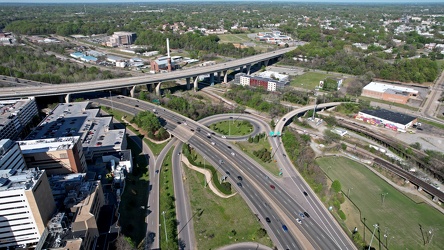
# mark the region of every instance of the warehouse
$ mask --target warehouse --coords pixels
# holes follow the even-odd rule
[[[388,110],[382,109],[375,110],[364,110],[359,112],[355,117],[357,119],[369,123],[373,125],[382,126],[391,129],[395,131],[406,132],[407,129],[417,122],[417,118],[401,113],[393,112]]]
[[[410,98],[418,98],[418,91],[412,88],[402,87],[404,86],[398,86],[390,84],[377,82],[370,82],[367,86],[363,87],[362,96],[365,96],[377,99],[380,99],[392,102],[404,104],[408,102]]]

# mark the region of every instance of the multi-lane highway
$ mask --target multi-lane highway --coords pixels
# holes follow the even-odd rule
[[[303,247],[297,242],[307,243],[318,249],[354,249],[353,245],[336,223],[331,222],[332,218],[324,215],[324,207],[317,199],[313,198],[311,193],[307,198],[301,192],[310,190],[303,181],[296,178],[292,181],[298,181],[300,191],[288,191],[281,187],[280,183],[268,177],[268,173],[263,170],[254,162],[237,149],[233,148],[223,140],[212,135],[208,137],[211,132],[197,123],[179,115],[160,110],[158,114],[168,121],[166,128],[173,134],[183,141],[189,143],[201,153],[207,156],[208,160],[215,166],[219,166],[218,170],[222,172],[228,171],[232,177],[230,181],[236,186],[247,201],[263,218],[268,217],[273,220],[267,225],[275,235],[271,235],[272,239],[276,237],[283,249],[295,249]],[[121,108],[132,114],[135,110],[134,106],[137,101],[130,98],[125,98],[126,104],[114,103],[114,108]],[[308,212],[312,218],[306,218],[300,226],[296,221],[300,212]],[[140,109],[152,110],[153,105],[140,102]],[[201,132],[191,132],[190,128],[195,129],[201,126]],[[282,230],[285,222],[289,232]],[[242,181],[237,180],[237,176],[242,176]],[[219,160],[223,160],[223,165],[219,164]],[[188,125],[182,124],[185,119]],[[216,142],[211,146],[210,141]]]
[[[173,71],[167,73],[125,78],[77,83],[45,86],[20,87],[2,88],[0,95],[0,100],[9,99],[13,99],[32,96],[48,96],[81,93],[120,88],[127,87],[131,87],[142,84],[151,84],[184,78],[195,77],[200,75],[219,72],[231,69],[235,69],[243,66],[250,65],[278,57],[285,53],[295,49],[293,48],[286,48],[278,50],[227,62],[204,67],[193,68]]]

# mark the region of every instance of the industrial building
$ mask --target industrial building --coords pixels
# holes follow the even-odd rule
[[[280,81],[269,78],[251,76],[244,73],[239,73],[235,75],[235,78],[234,83],[239,85],[246,86],[257,87],[261,87],[267,90],[268,91],[276,91],[285,87],[288,83],[288,81]]]
[[[374,98],[397,103],[406,104],[410,98],[414,98],[418,97],[419,92],[413,88],[409,88],[401,86],[398,86],[390,84],[378,82],[371,82],[363,88],[362,95],[363,96]]]
[[[45,171],[41,170],[26,170],[22,171],[8,170],[0,170],[0,200],[0,249],[19,246],[27,249],[37,244],[44,233],[46,224],[50,219],[55,210],[55,203],[52,196],[49,184]]]
[[[34,96],[27,99],[13,100],[0,101],[0,139],[10,139],[15,140],[21,138],[22,134],[26,133],[26,129],[27,125],[31,123],[34,117],[38,116],[38,111]]]
[[[130,45],[134,43],[137,37],[136,33],[130,32],[114,32],[114,33],[109,39],[106,43],[106,46],[111,47],[115,47],[123,45]]]
[[[14,141],[7,139],[3,139],[1,140],[0,141],[0,170],[9,170],[18,171],[26,169],[26,164],[20,148],[18,144]]]
[[[390,111],[383,109],[378,109],[376,110],[363,110],[358,113],[354,118],[374,125],[375,125],[391,129],[395,131],[406,132],[408,128],[413,126],[417,122],[417,118],[413,117],[409,115]]]

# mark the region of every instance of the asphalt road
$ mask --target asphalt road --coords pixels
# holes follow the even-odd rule
[[[304,201],[315,204],[308,207],[304,207],[294,200],[294,195],[281,188],[279,184],[270,178],[267,178],[267,174],[250,159],[237,150],[226,144],[219,138],[213,136],[208,137],[207,133],[212,133],[200,125],[179,115],[165,112],[159,110],[160,116],[172,123],[167,123],[166,128],[176,135],[182,140],[191,144],[202,154],[208,156],[208,160],[215,166],[218,166],[219,160],[224,160],[224,164],[218,170],[222,172],[229,171],[231,176],[244,176],[242,183],[242,187],[237,187],[246,199],[248,203],[253,205],[253,212],[256,208],[263,218],[269,214],[272,221],[269,226],[274,234],[270,235],[277,238],[281,244],[283,249],[295,249],[300,247],[294,237],[282,230],[283,221],[292,221],[292,223],[287,225],[290,232],[300,230],[308,239],[315,249],[353,249],[354,247],[349,240],[344,240],[343,231],[334,223],[330,223],[331,218],[326,216],[327,222],[323,222],[322,218],[316,219],[324,208],[322,204],[317,205],[317,199],[313,198],[309,195]],[[296,223],[296,218],[299,217],[298,213],[303,211],[312,212],[310,219],[306,218],[301,226]],[[123,105],[125,109],[135,111],[132,107],[137,101],[128,98],[130,105]],[[190,133],[191,128],[196,128],[197,126],[201,127],[202,131],[198,133],[194,132],[191,136],[185,132]],[[153,105],[139,103],[141,109],[151,110]],[[238,181],[237,178],[228,178],[235,187]],[[213,147],[217,150],[212,149],[208,144],[210,140],[216,143]],[[177,122],[182,122],[186,120],[188,124],[177,124]],[[306,185],[302,180],[292,180],[302,182],[298,185]],[[270,188],[271,185],[275,186],[275,189]],[[158,106],[158,110],[163,109]]]

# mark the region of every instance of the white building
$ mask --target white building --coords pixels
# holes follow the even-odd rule
[[[31,170],[11,172],[10,170],[0,170],[0,200],[0,248],[4,249],[17,246],[31,247],[37,244],[45,229],[46,224],[50,219],[56,208],[47,177],[45,171],[37,171]]]
[[[3,139],[1,140],[0,141],[0,170],[12,170],[16,171],[23,170],[26,168],[26,164],[23,156],[19,146],[16,142],[13,141],[8,139]]]
[[[34,97],[29,97],[28,99],[14,100],[0,101],[0,139],[10,139],[14,140],[19,138],[24,128],[31,122],[34,117],[38,115],[37,105]]]

